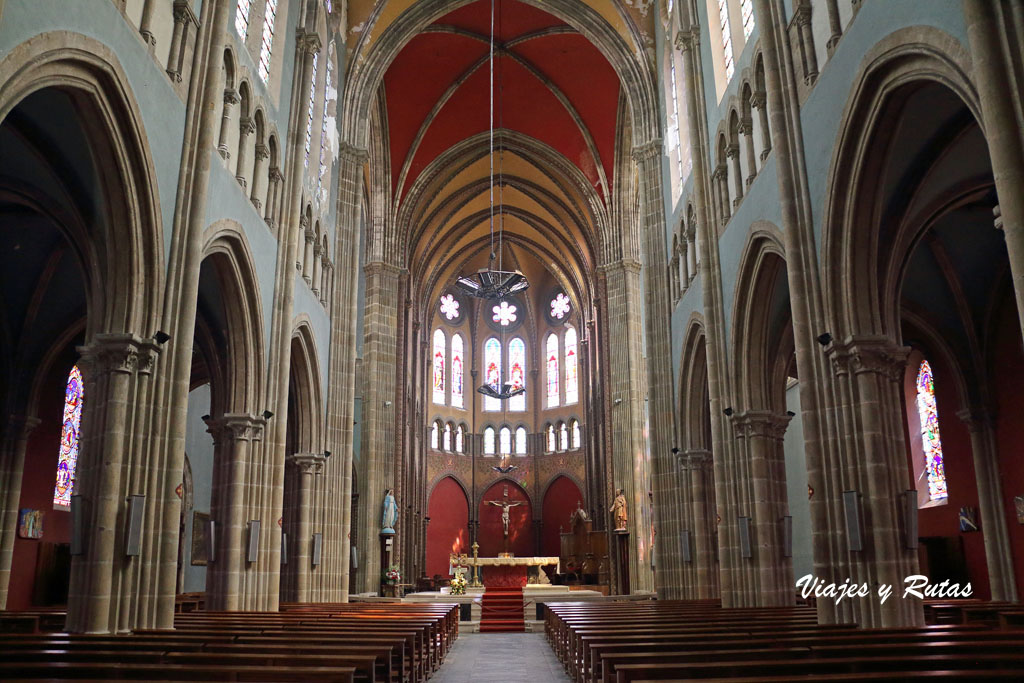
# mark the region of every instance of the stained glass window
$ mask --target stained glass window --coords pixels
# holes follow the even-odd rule
[[[495,431],[493,427],[488,427],[484,430],[483,441],[483,449],[485,455],[494,455],[495,451]]]
[[[526,443],[527,432],[524,427],[521,426],[516,429],[515,440],[515,451],[517,455],[526,455],[527,450]]]
[[[463,387],[464,373],[463,340],[460,334],[455,334],[452,338],[452,356],[451,365],[452,369],[451,384],[451,406],[460,408],[464,407],[464,396]]]
[[[559,450],[563,451],[568,450],[568,432],[567,425],[562,421],[559,425]]]
[[[565,294],[560,292],[550,303],[551,313],[552,317],[559,320],[563,319],[569,312],[571,308],[571,301]]]
[[[448,321],[452,321],[458,318],[460,305],[453,295],[448,294],[440,297],[440,311]]]
[[[718,0],[720,26],[721,30],[726,81],[732,78],[734,71],[734,62],[729,21],[728,6],[727,0]]]
[[[452,431],[451,424],[445,424],[443,432],[443,451],[451,451],[451,447]]]
[[[308,168],[309,162],[309,155],[311,147],[311,142],[316,86],[319,53],[313,54],[312,72],[308,104],[307,125],[305,136],[305,167]]]
[[[323,104],[321,135],[319,158],[318,185],[318,197],[322,188],[327,166],[326,159],[326,152],[328,145],[328,104],[330,99],[334,97],[332,89],[333,53],[333,44],[328,55],[325,77],[325,86]]]
[[[554,333],[550,333],[546,341],[547,375],[547,407],[557,407],[559,402],[558,344],[558,338]]]
[[[572,449],[575,450],[579,449],[581,445],[581,434],[579,421],[574,418],[571,422],[571,437]]]
[[[502,427],[500,431],[500,436],[499,440],[500,446],[500,455],[511,454],[511,430],[507,427]]]
[[[683,177],[683,167],[680,138],[680,128],[681,123],[680,119],[678,102],[676,68],[675,63],[674,53],[670,51],[668,58],[670,66],[670,85],[673,113],[669,128],[670,141],[677,160],[677,170],[680,181]]]
[[[502,326],[507,326],[517,320],[517,308],[514,304],[510,304],[506,301],[502,301],[500,304],[492,307],[493,316],[492,317],[493,322],[499,323]]]
[[[565,401],[567,405],[576,403],[578,400],[578,365],[577,342],[577,334],[574,328],[571,327],[566,331],[564,340],[565,352]]]
[[[464,435],[465,433],[464,428],[461,424],[457,426],[455,433],[455,451],[458,453],[464,453]]]
[[[550,452],[554,452],[556,449],[556,438],[555,429],[553,425],[549,424],[546,429],[547,451]]]
[[[249,15],[251,7],[251,0],[237,0],[237,9],[235,19],[235,27],[236,31],[243,40],[246,39],[249,20]]]
[[[53,501],[54,508],[69,509],[74,487],[76,468],[79,451],[81,418],[84,399],[84,387],[80,370],[76,364],[71,370],[66,384],[62,431]]]
[[[745,40],[749,38],[755,26],[753,7],[753,0],[740,0],[741,16],[742,16],[744,36]]]
[[[525,344],[522,338],[516,337],[509,342],[509,382],[516,388],[525,387]],[[524,393],[509,399],[509,411],[526,411],[526,394]]]
[[[332,12],[332,0],[324,0],[324,2],[327,12],[330,13]]]
[[[274,33],[274,29],[278,0],[267,0],[263,26],[261,47],[258,68],[258,72],[264,83],[268,82],[270,71],[270,62]]]
[[[445,404],[445,368],[446,340],[444,334],[440,329],[436,329],[433,335],[433,403],[443,405]]]
[[[485,383],[500,391],[501,379],[501,344],[497,338],[492,337],[485,342],[484,351]],[[485,396],[483,403],[483,409],[486,411],[496,411],[501,409],[501,400],[496,398]]]
[[[917,396],[916,400],[921,429],[922,444],[925,455],[925,462],[930,500],[940,500],[948,497],[938,419],[933,377],[931,367],[927,360],[921,360],[916,380]]]
[[[439,431],[440,431],[438,422],[433,422],[431,428],[431,448],[437,450],[439,447]]]

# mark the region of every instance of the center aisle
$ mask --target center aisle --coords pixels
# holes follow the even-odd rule
[[[547,642],[543,633],[471,633],[461,632],[443,664],[431,679],[431,683],[503,683],[521,681],[535,683],[547,682],[558,683],[569,683],[569,679]]]

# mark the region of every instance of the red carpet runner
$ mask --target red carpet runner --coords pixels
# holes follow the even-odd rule
[[[487,588],[482,596],[481,611],[480,632],[523,632],[525,628],[523,601],[523,593],[521,588]]]

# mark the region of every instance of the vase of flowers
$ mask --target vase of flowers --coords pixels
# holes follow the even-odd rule
[[[401,572],[398,565],[393,565],[382,571],[383,594],[387,597],[397,597],[397,585],[401,580]]]
[[[460,573],[450,580],[450,595],[464,595],[466,590],[467,582],[465,576]]]

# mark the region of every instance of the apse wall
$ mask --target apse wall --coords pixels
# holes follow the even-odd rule
[[[510,521],[509,547],[515,556],[534,556],[535,549],[532,508],[528,496],[522,488],[509,480],[500,480],[486,490],[480,501],[479,518],[480,522],[478,538],[480,557],[496,557],[503,549],[502,509],[486,502],[503,498],[503,487],[507,485],[510,502],[518,502],[522,504],[509,509]]]

